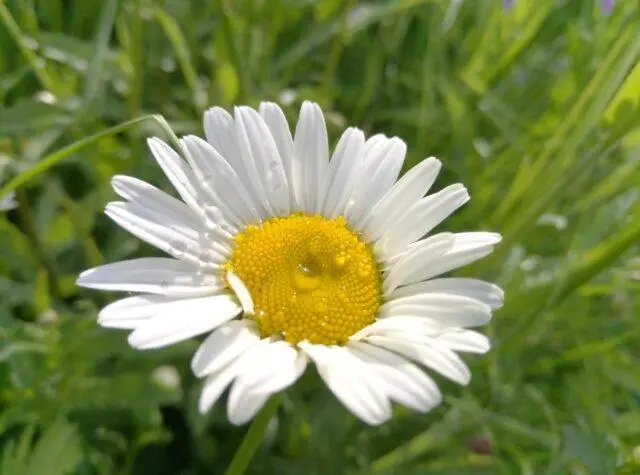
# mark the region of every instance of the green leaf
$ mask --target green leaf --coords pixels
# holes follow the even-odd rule
[[[0,463],[3,475],[70,475],[83,459],[81,440],[77,430],[74,426],[60,418],[47,428],[33,445],[34,426],[29,426],[24,430],[17,445],[10,443],[4,449]]]

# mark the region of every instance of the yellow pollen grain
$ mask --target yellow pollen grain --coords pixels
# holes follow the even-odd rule
[[[345,344],[350,336],[373,322],[381,302],[381,279],[379,269],[369,246],[360,241],[357,235],[349,229],[344,218],[328,219],[318,215],[294,214],[286,217],[274,218],[257,225],[247,226],[235,239],[235,250],[226,266],[242,279],[253,299],[256,319],[263,337],[280,336],[292,344],[305,340],[318,344]]]

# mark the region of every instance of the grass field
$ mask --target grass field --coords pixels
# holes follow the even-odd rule
[[[312,0],[0,0],[0,197],[15,189],[18,207],[0,214],[0,475],[116,474],[169,475],[223,474],[247,429],[228,424],[222,403],[204,417],[196,411],[200,385],[188,367],[196,340],[161,350],[138,353],[127,346],[125,332],[97,327],[96,311],[116,296],[75,287],[76,275],[86,267],[156,252],[110,222],[101,211],[114,196],[108,183],[113,174],[133,175],[167,189],[167,182],[145,148],[146,136],[167,134],[155,113],[163,116],[177,134],[202,133],[201,115],[211,105],[259,104],[262,99],[280,102],[293,123],[302,100],[316,100],[326,111],[331,141],[347,126],[401,137],[408,143],[408,167],[433,154],[444,164],[436,189],[461,180],[468,187],[473,200],[442,226],[449,230],[488,230],[502,232],[503,240],[493,255],[457,273],[497,282],[506,290],[506,303],[485,330],[495,345],[487,356],[468,358],[474,377],[464,389],[438,378],[446,401],[426,416],[398,408],[392,421],[375,429],[362,424],[341,406],[311,370],[287,396],[248,472],[252,474],[571,475],[640,474],[640,7],[635,0],[619,0],[609,14],[594,0],[519,0],[507,9],[500,0],[401,0],[376,2]]]

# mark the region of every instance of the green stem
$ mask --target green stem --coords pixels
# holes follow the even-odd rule
[[[225,475],[242,475],[248,466],[255,452],[263,438],[269,422],[279,406],[282,399],[281,393],[271,397],[265,406],[254,419],[251,424],[240,446],[236,452],[227,470]]]

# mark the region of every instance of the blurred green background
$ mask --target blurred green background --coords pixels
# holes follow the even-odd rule
[[[223,403],[204,417],[196,412],[200,385],[188,368],[195,340],[158,351],[136,352],[126,346],[126,333],[96,326],[97,309],[118,296],[75,288],[75,277],[86,267],[156,252],[116,227],[101,212],[113,195],[108,182],[113,174],[131,174],[167,189],[167,183],[144,146],[147,135],[165,135],[157,119],[142,116],[161,113],[177,133],[202,133],[201,115],[209,105],[257,104],[262,100],[280,101],[293,124],[302,99],[316,100],[325,108],[332,141],[348,125],[404,138],[409,146],[408,167],[430,154],[443,158],[444,170],[435,188],[462,180],[470,190],[472,201],[443,226],[449,230],[495,230],[505,237],[495,254],[458,274],[496,281],[506,289],[506,304],[486,329],[496,346],[486,357],[468,358],[475,373],[471,385],[463,389],[440,379],[446,402],[427,416],[399,409],[392,422],[374,429],[361,424],[336,401],[312,371],[290,392],[249,472],[253,474],[468,474],[595,475],[640,473],[640,257],[640,12],[636,0],[618,1],[610,13],[593,0],[520,0],[508,9],[500,0],[403,0],[374,2],[325,0],[0,0],[0,196],[16,187],[17,208],[0,213],[0,475],[125,474],[222,474],[246,430],[227,424]]]

